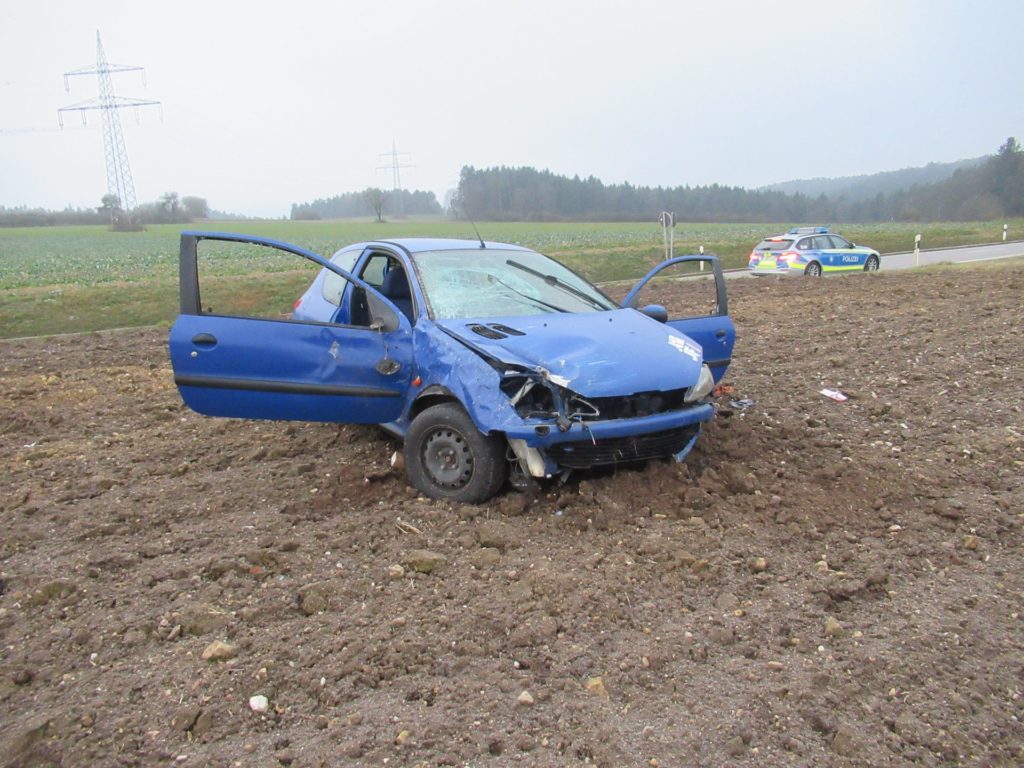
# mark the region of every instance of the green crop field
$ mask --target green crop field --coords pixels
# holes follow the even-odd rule
[[[137,233],[116,233],[97,226],[0,229],[0,338],[95,330],[172,322],[177,309],[177,266],[179,225],[158,225]],[[550,254],[596,282],[637,278],[664,257],[661,226],[656,223],[479,223],[480,233],[488,240],[516,243]],[[247,233],[288,241],[325,255],[353,242],[407,236],[474,238],[471,226],[464,221],[414,219],[381,223],[370,221],[285,222],[281,221],[203,222],[193,228]],[[849,238],[884,252],[912,250],[914,233],[923,233],[925,248],[996,241],[1001,233],[1001,223],[883,224],[850,225],[836,228]],[[680,223],[675,229],[675,254],[696,252],[699,246],[721,258],[726,268],[744,266],[750,249],[762,236],[786,230],[789,224],[702,224]],[[292,259],[261,248],[258,256],[218,258],[214,279],[230,280],[239,290],[252,289],[253,293],[299,293]],[[1024,220],[1010,222],[1011,233],[1019,236]]]

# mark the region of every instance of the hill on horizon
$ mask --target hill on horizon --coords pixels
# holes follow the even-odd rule
[[[933,162],[923,166],[855,176],[791,180],[758,187],[757,191],[776,191],[788,194],[801,194],[815,198],[823,194],[832,199],[844,198],[849,201],[863,201],[874,197],[879,194],[888,194],[908,189],[914,186],[933,184],[947,180],[958,170],[976,167],[992,157],[987,155],[981,157],[945,162]]]

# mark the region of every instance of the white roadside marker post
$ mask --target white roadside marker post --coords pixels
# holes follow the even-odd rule
[[[915,245],[914,249],[915,267],[920,266],[920,246],[922,238],[922,234],[915,234]]]

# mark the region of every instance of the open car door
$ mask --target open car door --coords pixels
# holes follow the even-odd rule
[[[300,247],[268,239],[230,233],[182,232],[180,255],[180,313],[169,334],[169,349],[176,384],[185,403],[200,414],[228,417],[358,423],[386,423],[396,420],[403,411],[412,371],[411,323],[395,306],[365,282],[319,256]],[[274,249],[273,259],[295,259],[294,268],[308,267],[314,276],[319,264],[365,290],[369,307],[367,326],[291,319],[289,312],[255,316],[233,309],[219,314],[202,306],[204,285],[211,296],[219,291],[230,305],[230,291],[239,292],[237,276],[203,275],[201,284],[198,249],[205,241],[214,241],[210,249],[225,262],[215,241]],[[254,268],[246,286],[267,287],[272,279],[289,274],[287,261],[280,272],[264,274]]]
[[[669,316],[666,321],[668,325],[690,337],[702,347],[704,361],[709,367],[716,382],[722,378],[730,362],[735,338],[735,327],[728,313],[725,279],[717,257],[709,255],[687,255],[673,258],[658,264],[633,287],[622,302],[622,306],[640,309],[649,303],[645,299],[668,295],[675,305],[681,299],[684,311],[677,316]],[[710,270],[703,269],[703,265],[710,265]]]

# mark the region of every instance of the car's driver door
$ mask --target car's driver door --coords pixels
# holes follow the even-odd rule
[[[267,239],[224,233],[183,232],[181,238],[180,267],[180,313],[170,332],[169,347],[175,382],[187,406],[206,415],[248,418],[363,423],[388,423],[398,418],[403,410],[412,370],[411,328],[407,318],[373,288],[319,256],[296,246]],[[314,262],[314,272],[323,266],[366,290],[370,310],[368,324],[359,326],[291,319],[283,313],[258,316],[203,307],[202,287],[232,290],[234,285],[262,287],[288,273],[287,263],[277,272],[249,274],[259,283],[229,282],[238,275],[213,274],[208,280],[201,276],[197,262],[199,246],[227,242],[274,248],[273,258]]]

